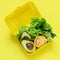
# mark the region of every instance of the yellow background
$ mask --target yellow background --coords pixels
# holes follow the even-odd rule
[[[59,4],[60,6],[60,1],[58,0],[0,0],[0,60],[60,60],[60,34],[59,36],[60,32],[60,8]],[[58,36],[54,39],[53,43],[42,49],[37,53],[31,56],[26,55],[22,49],[20,48],[20,44],[16,37],[12,35],[10,31],[5,23],[5,17],[15,10],[16,8],[23,5],[27,2],[30,2],[28,1],[33,1],[37,7],[39,11],[42,15],[42,16],[46,18],[48,23],[51,24],[52,28],[53,26],[53,30],[57,35]]]

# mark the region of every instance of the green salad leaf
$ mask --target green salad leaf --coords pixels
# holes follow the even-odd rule
[[[28,28],[26,26],[22,26],[18,31],[17,33],[17,37],[20,38],[20,37],[22,33],[22,32],[27,31],[28,31]]]
[[[32,38],[32,39],[39,35],[40,34],[42,34],[42,30],[41,29],[37,29],[33,28],[29,30],[28,33]]]
[[[44,35],[48,40],[49,41],[55,37],[56,35],[53,31],[52,33],[52,28],[50,24],[47,23],[45,18],[32,18],[30,23],[29,26],[30,27],[25,26],[21,27],[18,32],[17,35],[18,39],[20,37],[22,32],[25,31],[31,36],[32,40],[37,36],[40,35]]]

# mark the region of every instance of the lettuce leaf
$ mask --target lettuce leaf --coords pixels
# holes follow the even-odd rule
[[[44,35],[48,40],[49,41],[53,39],[56,35],[53,31],[52,33],[52,28],[50,24],[47,23],[45,18],[32,18],[30,23],[29,26],[30,27],[25,26],[21,27],[18,32],[17,37],[18,35],[18,39],[20,37],[22,32],[25,31],[32,37],[32,41],[36,36],[40,35]]]

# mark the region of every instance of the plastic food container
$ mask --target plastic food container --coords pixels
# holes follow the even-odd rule
[[[16,34],[18,30],[21,26],[25,26],[28,25],[31,19],[32,18],[37,17],[41,17],[41,14],[40,13],[35,6],[33,2],[29,2],[24,5],[18,8],[12,13],[6,17],[6,21],[5,19],[7,25],[13,34],[13,35],[17,35]],[[44,45],[40,48],[35,51],[31,54],[30,54],[25,51],[27,54],[32,55],[40,50],[40,49],[48,44],[50,43],[48,43]],[[23,46],[19,46],[21,47]],[[24,48],[22,48],[22,49],[23,49]]]

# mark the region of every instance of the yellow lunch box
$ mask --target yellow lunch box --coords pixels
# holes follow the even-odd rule
[[[16,35],[16,34],[18,30],[20,27],[28,25],[31,19],[31,18],[34,18],[34,17],[42,17],[40,13],[38,10],[35,6],[33,2],[28,2],[28,3],[26,3],[26,4],[16,9],[16,10],[12,13],[10,15],[7,16],[5,22],[6,21],[6,23],[13,34],[13,35]],[[50,43],[48,43],[43,46],[37,50],[35,51],[31,54],[28,53],[29,55],[33,55],[34,53],[38,52],[41,48]],[[22,49],[24,49],[22,48]],[[20,46],[21,47],[21,46]],[[26,52],[27,53],[27,52]]]

